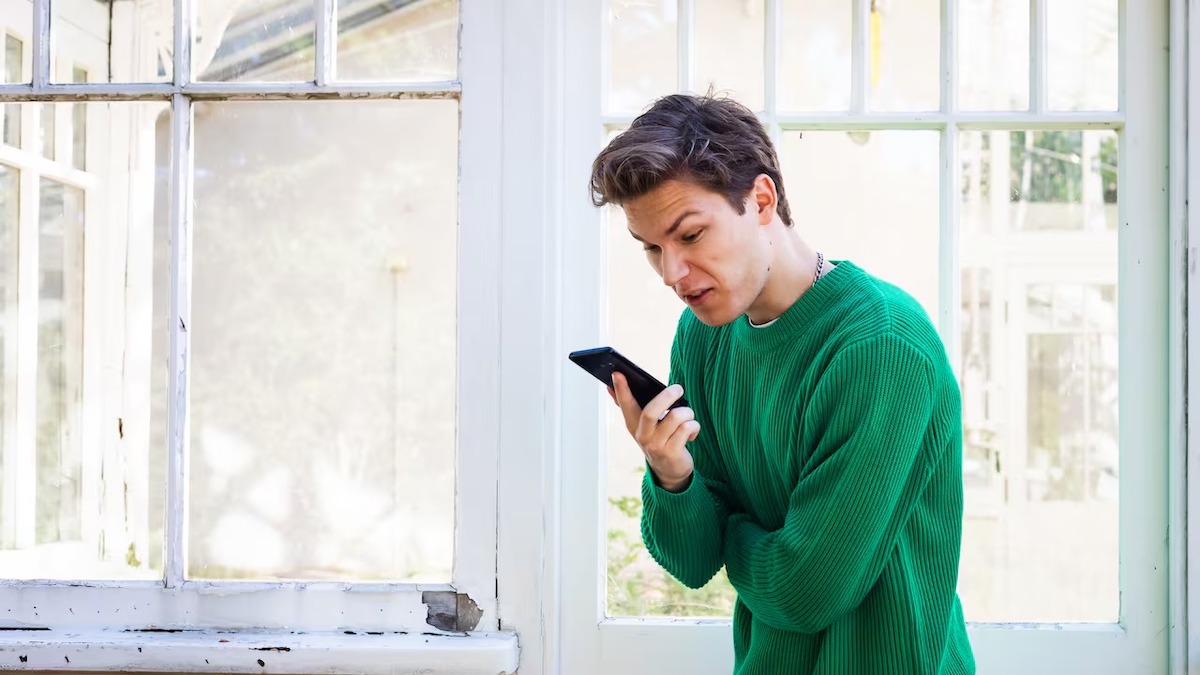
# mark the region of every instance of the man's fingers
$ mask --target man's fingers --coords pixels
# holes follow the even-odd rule
[[[681,398],[684,392],[682,387],[676,383],[667,387],[650,401],[642,412],[642,420],[650,429],[664,418],[670,409],[671,405]]]
[[[666,444],[668,448],[675,447],[683,448],[687,442],[693,440],[698,436],[700,429],[699,423],[694,420],[687,420],[678,426],[678,427],[670,436]]]
[[[623,375],[614,372],[612,378],[613,384],[610,390],[615,401],[622,411],[628,429],[632,434],[637,427],[639,415],[643,412],[634,398]]]

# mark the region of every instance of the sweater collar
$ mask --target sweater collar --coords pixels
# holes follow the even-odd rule
[[[834,309],[839,299],[862,279],[865,273],[848,260],[835,261],[835,268],[809,289],[781,315],[775,320],[766,325],[755,327],[744,314],[733,322],[732,333],[737,344],[756,351],[767,351],[804,336],[821,317]]]

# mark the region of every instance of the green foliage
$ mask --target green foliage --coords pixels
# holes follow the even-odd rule
[[[1010,134],[1010,147],[1011,197],[1013,201],[1019,201],[1025,162],[1028,157],[1030,168],[1029,193],[1024,199],[1033,202],[1075,203],[1081,201],[1084,172],[1081,163],[1084,131],[1016,131]],[[1105,203],[1115,203],[1117,198],[1118,145],[1116,135],[1107,135],[1101,140],[1098,156],[1093,158],[1093,165],[1087,168],[1089,176],[1098,169],[1103,179],[1103,199]]]
[[[609,503],[623,517],[609,526],[607,553],[607,612],[611,616],[731,617],[735,593],[723,569],[704,587],[697,590],[689,589],[664,571],[650,556],[641,540],[638,527],[642,510],[642,500],[636,497],[609,498]]]

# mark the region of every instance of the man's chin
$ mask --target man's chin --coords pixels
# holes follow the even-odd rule
[[[737,319],[741,314],[732,312],[727,309],[712,309],[704,307],[699,308],[691,307],[693,313],[700,322],[711,327],[720,327],[731,323]]]

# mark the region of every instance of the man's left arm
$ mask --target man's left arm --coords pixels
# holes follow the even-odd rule
[[[783,527],[768,532],[743,513],[730,517],[726,529],[724,554],[729,580],[755,617],[780,629],[812,633],[822,630],[860,604],[882,572],[931,472],[933,461],[921,453],[934,411],[934,369],[927,359],[903,338],[887,335],[859,342],[835,358],[814,393],[807,415],[825,430],[800,481],[792,493]]]

